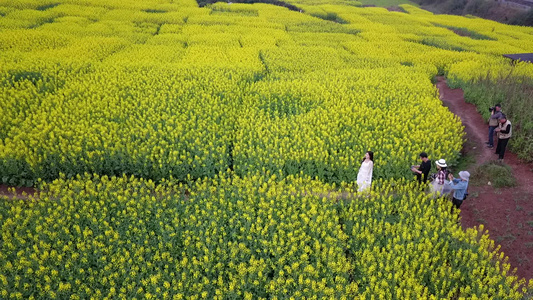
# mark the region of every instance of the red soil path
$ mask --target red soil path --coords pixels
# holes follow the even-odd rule
[[[509,259],[512,269],[517,268],[517,275],[529,279],[533,279],[533,165],[521,163],[515,154],[506,151],[504,162],[510,166],[518,182],[517,187],[496,189],[487,184],[482,186],[469,186],[469,192],[470,196],[461,207],[461,222],[464,229],[482,224],[489,232],[490,237],[497,243],[501,245],[502,250]],[[494,149],[488,149],[485,144],[488,139],[488,126],[473,104],[465,103],[462,89],[451,89],[447,86],[445,78],[438,76],[436,85],[440,93],[440,98],[445,106],[453,113],[460,117],[466,133],[465,151],[474,156],[475,164],[470,167],[470,172],[483,163],[499,158],[494,153]]]
[[[28,195],[33,195],[38,191],[34,188],[30,187],[12,187],[4,184],[0,184],[0,196],[4,196],[8,197],[12,199],[14,198],[19,199],[26,199],[30,196]],[[14,193],[9,189],[15,189]]]

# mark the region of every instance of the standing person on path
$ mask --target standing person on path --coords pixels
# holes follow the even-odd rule
[[[369,152],[366,152],[361,164],[357,177],[358,192],[361,192],[371,187],[372,178],[373,170],[373,152],[371,151],[367,151]]]
[[[498,134],[498,142],[495,154],[499,154],[499,162],[503,162],[505,151],[509,140],[512,135],[512,127],[511,122],[507,119],[505,115],[501,116],[499,126],[495,130]]]
[[[439,160],[435,162],[438,172],[434,175],[436,175],[432,183],[432,193],[436,195],[435,196],[443,194],[443,190],[447,175],[447,165],[445,160],[443,159],[439,159]]]
[[[420,185],[422,182],[422,176],[423,178],[423,183],[427,182],[428,175],[431,169],[431,162],[428,158],[428,156],[426,152],[421,152],[419,156],[422,161],[421,165],[412,166],[411,171],[415,174]]]
[[[453,174],[449,173],[448,177],[450,181],[448,184],[454,192],[453,195],[452,202],[455,208],[459,209],[465,198],[467,191],[470,174],[468,171],[460,171],[459,174],[460,179],[454,178]],[[453,212],[453,205],[452,210]]]
[[[503,114],[501,110],[501,106],[500,104],[496,104],[492,109],[491,107],[491,115],[488,122],[489,127],[488,138],[487,146],[492,149],[494,146],[494,133],[499,124],[498,120],[502,117]]]

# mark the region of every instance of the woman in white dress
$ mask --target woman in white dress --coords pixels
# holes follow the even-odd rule
[[[361,192],[371,187],[373,168],[373,152],[371,151],[367,151],[369,152],[366,152],[357,176],[357,179],[358,191]]]

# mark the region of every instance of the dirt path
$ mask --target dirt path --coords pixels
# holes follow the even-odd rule
[[[496,189],[488,185],[469,187],[470,198],[462,205],[461,218],[463,229],[483,224],[491,237],[497,244],[501,244],[502,250],[509,258],[512,268],[517,268],[517,275],[529,279],[533,278],[533,165],[521,163],[513,153],[506,151],[504,162],[511,167],[518,182],[518,187]],[[493,149],[486,148],[485,143],[488,139],[488,126],[473,104],[465,103],[462,89],[451,89],[447,86],[445,78],[438,76],[436,85],[440,93],[440,98],[445,106],[453,113],[460,117],[465,128],[466,136],[465,151],[474,157],[475,161],[474,165],[470,166],[470,172],[483,163],[497,159]]]
[[[21,199],[25,200],[29,198],[29,195],[33,195],[37,192],[35,188],[27,187],[11,187],[7,185],[3,184],[0,184],[0,196],[6,196],[12,199],[16,198],[17,199]],[[15,193],[9,190],[11,189],[15,189]]]

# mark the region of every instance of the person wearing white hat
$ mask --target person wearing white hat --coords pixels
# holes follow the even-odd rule
[[[432,192],[437,195],[442,194],[443,192],[444,185],[446,181],[447,170],[447,165],[445,159],[439,159],[439,160],[435,162],[438,171],[435,175],[435,177],[432,183]]]
[[[450,182],[448,183],[451,188],[454,191],[452,201],[453,204],[458,210],[466,197],[470,174],[468,171],[459,171],[459,178],[454,178],[453,174],[450,173],[448,176]]]

